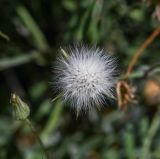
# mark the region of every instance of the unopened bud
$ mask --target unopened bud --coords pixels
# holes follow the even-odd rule
[[[14,94],[11,94],[10,104],[11,103],[13,107],[13,115],[16,120],[26,120],[28,117],[30,113],[30,110],[28,105],[20,99],[20,97],[13,93]]]

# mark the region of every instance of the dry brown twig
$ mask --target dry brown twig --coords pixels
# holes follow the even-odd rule
[[[129,84],[128,80],[129,76],[131,73],[133,69],[133,68],[137,62],[139,58],[147,47],[151,44],[156,37],[160,34],[160,26],[158,27],[157,27],[145,41],[138,49],[133,55],[133,56],[130,63],[129,64],[127,70],[125,74],[125,78],[118,82],[117,85],[116,91],[117,93],[118,103],[118,107],[121,109],[125,109],[128,103],[132,103],[136,101],[135,99],[135,95],[134,94],[135,90],[134,87]]]
[[[134,54],[134,55],[130,63],[129,64],[126,74],[127,77],[132,71],[134,66],[138,60],[140,56],[144,51],[153,41],[160,33],[160,27],[157,27],[146,40]]]

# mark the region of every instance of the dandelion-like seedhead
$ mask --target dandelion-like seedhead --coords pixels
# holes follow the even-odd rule
[[[83,46],[79,47],[74,46],[76,47],[70,48],[69,52],[66,52],[65,56],[61,56],[58,61],[58,64],[56,68],[56,80],[55,84],[60,91],[62,92],[64,101],[70,103],[71,107],[75,109],[78,114],[81,111],[86,111],[89,109],[94,107],[101,108],[101,106],[105,104],[106,98],[114,98],[114,93],[115,79],[117,72],[115,59],[110,56],[103,50],[96,47],[91,48]],[[65,50],[61,50],[64,55]]]

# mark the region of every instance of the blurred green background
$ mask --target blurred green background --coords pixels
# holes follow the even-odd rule
[[[11,106],[9,102],[11,93],[14,92],[20,96],[23,100],[29,104],[31,111],[30,117],[39,133],[51,158],[56,159],[160,159],[160,118],[158,112],[158,108],[160,104],[160,76],[157,72],[146,78],[134,78],[129,81],[136,87],[137,103],[128,105],[126,112],[115,108],[117,104],[106,106],[101,112],[93,111],[86,115],[81,115],[77,120],[74,113],[67,107],[63,107],[60,100],[50,101],[57,96],[51,86],[51,83],[54,76],[52,67],[56,57],[58,56],[60,46],[65,47],[77,43],[100,46],[118,58],[119,68],[122,75],[126,70],[128,65],[134,53],[151,33],[160,23],[155,17],[155,8],[158,4],[132,0],[32,0],[0,0],[0,159],[40,159],[44,156],[35,137],[29,128],[22,123],[13,120]],[[137,72],[142,71],[160,62],[160,37],[157,37],[154,41],[145,51],[143,55],[138,61],[134,71]]]

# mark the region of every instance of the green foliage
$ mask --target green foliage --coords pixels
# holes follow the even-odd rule
[[[0,19],[0,159],[38,159],[42,158],[42,153],[33,133],[21,123],[13,121],[11,114],[11,106],[9,102],[10,94],[14,92],[27,101],[30,107],[30,117],[36,127],[49,155],[54,159],[160,159],[160,129],[158,109],[159,109],[159,103],[152,105],[148,103],[143,94],[145,88],[145,84],[148,79],[155,79],[158,84],[160,80],[159,71],[153,73],[148,77],[144,77],[144,70],[149,69],[154,65],[157,64],[159,70],[159,62],[160,60],[159,51],[160,37],[156,38],[152,44],[147,48],[139,60],[130,77],[130,82],[136,87],[136,95],[139,102],[133,105],[128,105],[128,109],[124,112],[116,109],[114,111],[112,106],[106,106],[102,112],[94,111],[88,114],[81,115],[76,120],[76,115],[69,108],[64,106],[59,95],[57,95],[52,85],[52,80],[54,77],[53,68],[53,64],[59,54],[58,50],[61,47],[76,43],[84,43],[90,45],[99,45],[118,58],[119,69],[122,74],[126,69],[135,51],[138,49],[148,36],[159,24],[157,20],[153,19],[154,5],[150,6],[140,1],[128,0],[79,0],[45,0],[23,1],[16,0],[12,1],[8,0],[0,0],[0,7],[1,12]],[[153,100],[157,100],[158,97]]]

